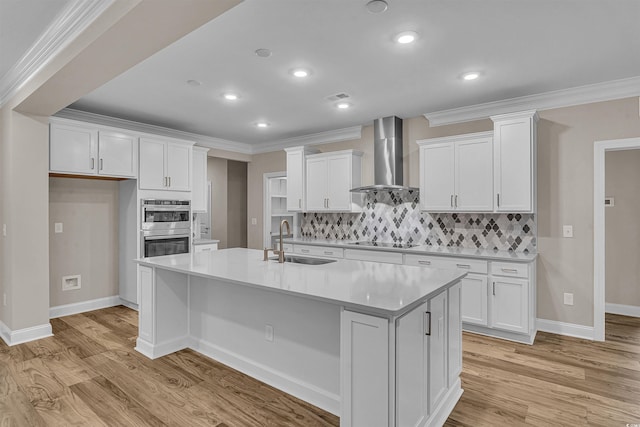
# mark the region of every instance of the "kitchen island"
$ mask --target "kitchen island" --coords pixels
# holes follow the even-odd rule
[[[321,266],[263,261],[263,251],[236,248],[211,252],[138,259],[140,318],[136,350],[153,359],[186,348],[190,348],[339,416],[342,426],[368,426],[442,425],[460,397],[461,341],[460,284],[465,272],[339,259]]]

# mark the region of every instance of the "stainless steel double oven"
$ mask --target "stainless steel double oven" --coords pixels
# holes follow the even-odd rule
[[[142,257],[151,257],[176,254],[189,253],[191,246],[191,210],[190,201],[179,200],[142,199],[141,204],[141,251]]]

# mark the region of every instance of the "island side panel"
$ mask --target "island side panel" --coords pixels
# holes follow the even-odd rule
[[[236,369],[339,416],[340,392],[340,306],[332,304],[219,280],[192,276],[190,288],[190,324],[193,349]],[[267,326],[273,327],[273,340],[269,341],[266,335]]]
[[[178,351],[187,347],[189,343],[189,327],[188,323],[189,303],[188,295],[189,291],[189,275],[145,266],[139,266],[139,335],[136,345],[136,350],[153,359]]]

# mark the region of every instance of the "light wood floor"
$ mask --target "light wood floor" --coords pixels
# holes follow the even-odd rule
[[[137,313],[123,306],[52,320],[55,337],[7,348],[0,339],[0,426],[39,426],[44,425],[119,426],[167,425],[184,426],[338,426],[338,418],[189,350],[151,361],[133,350],[137,328]],[[599,343],[540,333],[533,347],[464,333],[464,368],[462,376],[464,393],[446,425],[451,426],[583,425],[623,426],[628,423],[640,423],[640,319],[607,315],[607,342]]]

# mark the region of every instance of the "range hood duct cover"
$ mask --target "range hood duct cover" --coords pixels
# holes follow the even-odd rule
[[[390,191],[411,190],[416,191],[416,188],[405,187],[403,184],[403,136],[402,119],[394,116],[374,120],[374,185],[355,188],[351,192]]]

